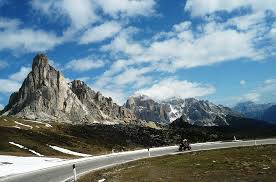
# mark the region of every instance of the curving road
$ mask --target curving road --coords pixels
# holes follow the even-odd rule
[[[0,178],[0,181],[7,182],[51,182],[72,181],[73,170],[71,165],[76,164],[77,173],[80,175],[88,172],[94,170],[108,167],[110,166],[128,162],[131,161],[149,157],[148,149],[143,149],[145,150],[140,150],[113,154],[86,158],[69,161],[68,163],[61,165],[57,166],[26,173]],[[262,140],[236,141],[234,142],[218,142],[202,143],[192,144],[192,151],[208,150],[215,149],[236,147],[257,145],[276,144],[276,139],[264,139]],[[178,146],[168,146],[170,147],[150,148],[150,156],[152,157],[178,153]]]

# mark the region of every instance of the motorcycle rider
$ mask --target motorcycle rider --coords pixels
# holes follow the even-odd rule
[[[189,149],[189,147],[190,149],[189,144],[187,139],[183,139],[181,144],[180,145],[179,149],[181,152],[184,148],[185,151],[185,149]]]

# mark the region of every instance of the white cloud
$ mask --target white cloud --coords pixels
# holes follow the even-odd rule
[[[123,31],[111,41],[111,43],[102,47],[101,50],[104,51],[110,52],[110,51],[115,54],[122,52],[129,55],[133,55],[131,56],[142,54],[144,50],[144,47],[138,43],[137,43],[131,39],[131,35],[132,35],[138,30],[131,28],[129,28]]]
[[[133,35],[139,31],[132,29],[124,30],[108,44],[103,46],[100,50],[108,52],[114,59],[127,58],[126,60],[120,60],[115,62],[118,66],[111,66],[109,70],[105,71],[95,82],[98,88],[103,88],[111,90],[115,88],[123,88],[127,85],[127,90],[149,92],[153,95],[154,92],[160,88],[152,90],[148,89],[141,89],[141,87],[147,85],[147,82],[155,79],[153,72],[158,72],[161,74],[167,72],[175,72],[176,70],[211,65],[228,61],[236,61],[242,59],[257,61],[262,59],[265,55],[262,49],[255,49],[255,39],[260,31],[259,26],[256,26],[259,20],[262,21],[263,16],[257,15],[254,17],[244,17],[244,22],[249,21],[254,22],[246,25],[246,30],[241,31],[233,28],[229,28],[229,25],[233,25],[240,26],[236,20],[222,22],[218,22],[214,19],[210,19],[201,26],[201,31],[195,32],[192,28],[192,22],[187,21],[174,25],[171,31],[159,33],[150,40],[135,40]],[[165,81],[169,77],[162,76]],[[141,79],[141,85],[137,83]],[[156,95],[160,98],[164,95]],[[143,73],[142,70],[149,70]],[[191,93],[184,92],[188,95]],[[147,74],[152,76],[144,76]],[[137,89],[134,85],[138,85]],[[240,27],[244,29],[245,27]]]
[[[45,31],[38,30],[38,31],[30,29],[24,29],[20,30],[8,31],[0,32],[0,39],[2,40],[0,46],[0,50],[3,49],[9,49],[16,50],[20,52],[24,51],[29,52],[36,52],[45,51],[51,49],[55,46],[60,42],[58,38],[54,34],[43,32]]]
[[[73,0],[63,0],[62,3],[62,5],[64,9],[68,14],[74,26],[78,27],[77,28],[85,26],[92,22],[96,21],[98,18],[98,17],[95,12],[95,9],[94,4],[92,1],[88,0],[82,0],[81,2]]]
[[[146,45],[137,41],[133,41],[130,37],[130,33],[124,33],[115,38],[110,44],[102,47],[102,51],[110,51],[114,54],[118,55],[122,54],[129,56],[129,60],[135,64],[149,63],[161,71],[174,71],[178,69],[210,65],[222,62],[236,60],[242,58],[248,58],[252,60],[258,60],[262,58],[263,54],[262,50],[256,50],[252,41],[256,37],[255,32],[247,31],[249,32],[243,32],[232,29],[226,29],[223,25],[212,22],[207,23],[204,27],[204,32],[197,35],[189,28],[189,22],[183,22],[173,27],[173,31],[167,33],[168,37],[166,35],[161,40],[157,39],[153,39],[148,45]]]
[[[9,64],[5,61],[0,60],[0,69],[6,68],[8,65]]]
[[[10,75],[8,79],[0,79],[0,92],[5,93],[10,93],[18,91],[22,84],[22,82],[26,77],[31,70],[31,68],[29,67],[23,67],[25,66],[21,67],[19,71]]]
[[[155,8],[154,10],[156,4],[155,0],[108,0],[96,0],[95,3],[96,3],[101,7],[104,12],[105,13],[110,15],[114,17],[123,16],[146,16],[151,15],[155,12]]]
[[[264,81],[264,84],[267,85],[276,84],[276,79],[268,79]]]
[[[127,69],[128,63],[128,61],[126,60],[117,60],[111,65],[109,69],[105,71],[102,75],[97,78],[94,84],[97,88],[102,89],[107,85],[110,85],[114,83],[113,80],[114,77],[120,73],[124,71],[123,70]]]
[[[96,15],[95,10],[96,8],[94,4],[91,0],[82,0],[81,2],[73,0],[63,0],[59,1],[53,0],[46,1],[42,0],[32,0],[31,5],[33,9],[37,10],[38,13],[43,13],[51,17],[51,18],[60,17],[65,17],[69,18],[72,28],[79,29],[84,27],[98,20],[99,17]]]
[[[255,89],[251,90],[247,93],[242,95],[242,96],[232,98],[238,102],[245,101],[262,102],[264,103],[267,102],[275,102],[276,84],[276,79],[266,79],[262,84],[258,85]]]
[[[88,31],[85,31],[80,40],[81,45],[82,44],[86,44],[95,42],[99,42],[111,37],[112,37],[118,33],[121,29],[122,28],[120,24],[114,21],[109,21],[111,22],[106,22],[100,25],[87,30]]]
[[[261,95],[259,93],[255,93],[254,92],[246,94],[243,96],[244,100],[249,101],[258,102],[260,99]]]
[[[3,29],[4,30],[0,30],[0,38],[1,42],[0,46],[0,50],[7,49],[13,50],[13,51],[18,53],[19,51],[20,53],[27,52],[36,52],[45,51],[51,49],[62,41],[61,38],[58,37],[53,33],[46,32],[42,30],[38,30],[27,28],[22,28],[18,25],[20,25],[20,21],[16,19],[1,19],[0,21],[0,25]]]
[[[29,67],[24,67],[24,66],[20,68],[20,71],[9,76],[10,79],[15,81],[19,81],[19,82],[24,80],[31,70],[31,68]]]
[[[147,77],[143,75],[151,71],[151,68],[128,68],[126,69],[118,75],[112,78],[112,82],[118,85],[134,84],[138,87],[139,87],[147,83],[150,83],[152,80],[148,77]]]
[[[1,17],[0,18],[0,28],[7,29],[13,29],[19,26],[21,23],[19,20],[15,19],[9,19]]]
[[[190,11],[192,16],[203,16],[207,14],[211,14],[215,12],[221,11],[225,11],[230,12],[236,9],[243,7],[248,7],[252,8],[253,11],[261,11],[270,10],[276,12],[275,0],[267,0],[263,1],[257,0],[230,0],[232,1],[224,0],[207,0],[209,1],[201,0],[188,0],[185,7],[185,11]]]
[[[249,30],[249,29],[254,27],[254,28],[260,24],[263,27],[257,27],[258,28],[263,28],[266,26],[262,24],[264,21],[265,16],[266,18],[265,12],[255,12],[257,13],[243,15],[243,16],[234,17],[234,18],[228,20],[227,24],[237,26],[238,29],[241,30],[246,31],[244,30]]]
[[[22,85],[18,82],[13,80],[7,79],[0,79],[0,92],[5,93],[10,93],[18,91],[21,86]]]
[[[186,98],[195,97],[200,97],[208,95],[213,94],[216,90],[213,86],[200,84],[200,83],[178,80],[174,78],[168,78],[164,80],[163,80],[158,83],[154,84],[153,86],[149,88],[145,88],[137,91],[135,94],[141,94],[149,96],[155,99],[160,100],[168,99],[174,97]]]
[[[246,81],[245,80],[241,80],[240,83],[240,85],[245,85],[246,83]]]
[[[79,59],[75,59],[66,64],[65,68],[68,69],[70,69],[76,71],[86,71],[99,68],[104,66],[104,61],[100,60],[95,60],[91,58],[87,57],[85,58]]]
[[[86,82],[90,80],[90,77],[79,77],[75,80],[82,80],[80,81]]]

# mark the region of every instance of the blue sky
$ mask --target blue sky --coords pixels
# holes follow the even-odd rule
[[[19,89],[24,79],[30,70],[32,59],[39,52],[46,53],[52,65],[62,71],[67,80],[80,79],[84,81],[95,90],[100,91],[107,96],[111,96],[118,104],[123,104],[129,95],[144,94],[161,101],[173,97],[207,99],[218,104],[233,105],[238,102],[247,101],[253,101],[259,103],[276,102],[276,63],[275,59],[276,41],[276,0],[241,0],[237,1],[211,0],[206,1],[198,0],[93,0],[51,0],[47,1],[39,0],[26,1],[6,0],[0,0],[0,108],[7,104],[10,93]]]

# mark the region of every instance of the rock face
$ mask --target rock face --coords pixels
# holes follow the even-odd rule
[[[83,82],[79,80],[75,80],[68,84],[75,95],[76,95],[83,105],[89,110],[92,115],[97,116],[102,116],[99,118],[97,118],[98,121],[103,120],[110,120],[110,118],[115,119],[134,120],[136,119],[135,115],[128,109],[126,107],[120,106],[113,102],[112,98],[110,97],[104,97],[100,92],[96,92],[94,91]]]
[[[133,96],[128,99],[125,106],[130,109],[134,112],[137,118],[144,120],[164,123],[168,124],[181,117],[183,121],[193,125],[206,126],[217,126],[228,125],[227,116],[228,115],[241,116],[234,112],[229,108],[221,106],[218,106],[208,101],[199,100],[192,98],[184,99],[174,98],[169,100],[158,102],[146,96]]]
[[[169,119],[170,120],[169,116],[169,112],[170,110],[169,105],[163,104],[161,104],[146,96],[138,96],[136,97],[129,97],[125,105],[128,108],[134,112],[137,118],[147,121],[151,121],[159,123],[168,123]]]
[[[42,54],[39,54],[33,59],[32,70],[24,81],[19,91],[12,94],[8,104],[2,112],[6,115],[14,115],[14,116],[40,120],[53,120],[62,122],[79,123],[87,123],[109,121],[126,121],[135,120],[135,117],[130,110],[112,103],[112,99],[103,97],[100,93],[96,93],[81,81],[74,81],[68,85],[65,80],[62,74],[54,68],[48,64],[48,60],[46,56]]]

